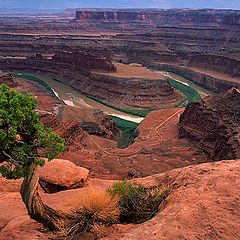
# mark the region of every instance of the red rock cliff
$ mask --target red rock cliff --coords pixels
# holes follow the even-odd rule
[[[93,9],[91,10],[84,10],[76,11],[76,16],[75,21],[82,22],[80,21],[91,22],[127,22],[125,23],[134,22],[151,22],[156,24],[165,25],[198,25],[215,26],[221,24],[225,22],[233,22],[229,19],[233,16],[233,21],[235,15],[239,18],[239,11],[225,10],[202,10],[198,9],[194,10],[188,9],[135,9],[136,10],[129,9],[119,10],[115,9],[111,10],[97,10]],[[228,15],[230,17],[228,20]]]
[[[213,160],[230,159],[235,159],[240,157],[240,132],[239,128],[240,124],[240,90],[233,88],[223,94],[215,95],[207,97],[201,101],[195,101],[187,105],[187,106],[179,121],[179,136],[187,138],[197,143],[199,148],[203,151],[208,154],[209,158]]]
[[[96,69],[108,71],[116,71],[115,67],[108,58],[105,57],[100,55],[96,55],[84,52],[81,51],[77,52],[59,51],[61,52],[57,52],[52,58],[52,61],[56,62],[65,63],[72,65],[75,68],[85,68],[89,70]]]
[[[191,57],[189,64],[188,63],[189,66],[200,67],[204,69],[211,70],[222,73],[232,75],[230,76],[235,77],[240,76],[240,61],[230,58],[224,56],[208,55],[204,55],[201,54]]]

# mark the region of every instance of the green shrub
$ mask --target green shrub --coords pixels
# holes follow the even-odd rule
[[[120,128],[122,131],[120,135],[117,139],[117,147],[120,148],[125,148],[132,144],[134,142],[134,138],[136,137],[135,131],[136,129],[139,125],[139,123],[137,123],[119,118],[120,117],[112,116],[110,115],[109,117],[113,120],[114,120],[118,128]]]
[[[114,197],[118,196],[119,200],[120,214],[120,222],[127,223],[138,223],[143,222],[153,217],[158,210],[158,207],[162,201],[166,198],[169,192],[169,187],[158,187],[150,189],[144,188],[142,185],[130,182],[130,181],[125,180],[114,184],[106,190]]]

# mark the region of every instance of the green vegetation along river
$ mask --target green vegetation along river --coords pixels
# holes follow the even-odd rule
[[[16,77],[37,82],[43,86],[50,92],[55,95],[66,104],[72,106],[76,106],[80,108],[87,108],[100,109],[111,117],[115,121],[117,125],[122,131],[122,133],[117,142],[119,148],[124,148],[131,144],[134,138],[135,134],[135,130],[139,124],[144,118],[151,110],[139,110],[123,109],[115,107],[100,101],[100,100],[85,96],[77,91],[71,87],[59,81],[47,76],[33,73],[24,73],[14,72],[13,76]],[[192,86],[191,81],[184,78],[175,74],[164,72],[159,73],[164,74],[169,77],[171,85],[175,88],[182,92],[186,97],[185,99],[178,103],[175,107],[181,107],[186,105],[189,101],[193,100],[197,100],[201,99],[200,93],[193,88],[199,86]],[[201,94],[203,91],[203,95],[208,94],[201,89]]]
[[[19,77],[38,82],[42,85],[48,90],[52,92],[60,99],[66,104],[72,106],[76,106],[80,108],[87,108],[100,109],[108,115],[112,116],[137,123],[140,123],[144,118],[152,109],[147,110],[125,109],[119,108],[103,102],[99,100],[92,97],[88,97],[82,94],[75,90],[71,87],[59,81],[47,76],[33,73],[16,73],[12,76]],[[177,107],[183,107],[189,102],[193,100],[200,100],[202,96],[206,96],[209,92],[209,91],[195,84],[191,81],[187,79],[176,74],[164,71],[152,70],[169,78],[171,85],[175,88],[182,92],[186,97],[186,98],[174,106]]]
[[[78,92],[69,86],[65,84],[55,80],[45,75],[43,75],[32,73],[16,73],[16,72],[12,75],[15,77],[19,77],[38,82],[50,91],[52,90],[57,97],[62,100],[66,104],[72,106],[76,106],[80,108],[87,108],[100,109],[108,115],[114,116],[122,119],[134,122],[139,123],[145,118],[137,116],[136,116],[122,112],[110,107],[103,104],[90,98],[89,98]]]

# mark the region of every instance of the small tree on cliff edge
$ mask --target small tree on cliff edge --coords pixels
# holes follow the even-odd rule
[[[49,129],[45,129],[39,119],[39,116],[35,110],[38,101],[30,94],[24,95],[13,90],[5,85],[1,85],[0,88],[0,162],[5,162],[0,168],[1,175],[8,179],[18,179],[24,177],[20,190],[22,199],[26,206],[30,216],[37,221],[42,223],[51,229],[55,229],[58,220],[64,217],[61,213],[57,212],[45,205],[43,203],[38,192],[39,187],[38,182],[39,176],[38,178],[37,165],[43,166],[44,162],[40,157],[45,157],[50,160],[56,157],[60,152],[64,150],[64,140],[54,133]]]

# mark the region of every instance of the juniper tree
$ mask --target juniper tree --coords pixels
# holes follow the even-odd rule
[[[38,180],[38,166],[43,166],[44,162],[43,157],[44,157],[50,160],[58,156],[59,153],[64,150],[64,140],[61,138],[49,128],[45,128],[39,119],[39,115],[35,110],[37,106],[37,100],[30,94],[25,95],[10,89],[10,88],[3,84],[0,87],[0,163],[3,163],[0,168],[0,172],[2,176],[8,179],[18,179],[23,177],[24,179],[22,183],[20,193],[29,213],[30,217],[42,223],[53,230],[56,226],[55,222],[64,216],[60,213],[55,211],[44,204],[43,203],[38,192],[39,187]]]

